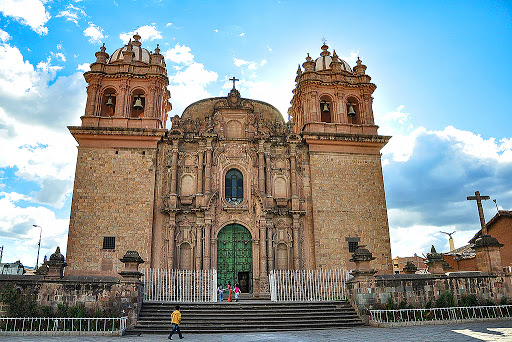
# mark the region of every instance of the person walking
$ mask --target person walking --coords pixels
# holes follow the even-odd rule
[[[241,292],[241,291],[238,284],[235,284],[234,293],[235,291],[235,301],[238,302],[239,300],[239,296]]]
[[[179,310],[180,309],[179,305],[176,305],[175,309],[171,315],[171,324],[173,325],[173,329],[168,337],[169,340],[172,340],[172,335],[177,331],[181,340],[183,337],[179,326],[181,321],[181,314]]]
[[[228,296],[228,302],[232,302],[232,287],[230,282],[228,282],[228,287],[227,287],[229,295]]]
[[[221,302],[223,301],[223,295],[224,289],[220,283],[217,290],[218,291],[220,303]]]

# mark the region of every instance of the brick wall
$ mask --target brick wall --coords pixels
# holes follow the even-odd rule
[[[351,257],[346,237],[360,237],[359,245],[366,245],[376,258],[371,264],[373,268],[381,273],[392,273],[392,264],[388,224],[380,155],[329,153],[311,153],[310,161],[315,246],[316,252],[316,266],[323,268],[346,268],[353,269],[354,265],[348,261]]]
[[[144,260],[148,260],[151,247],[151,231],[153,216],[154,189],[156,154],[156,149],[118,148],[79,148],[70,221],[67,252],[67,262],[66,275],[116,275],[124,268],[119,260],[127,250],[138,250]],[[115,236],[115,250],[103,250],[103,236]]]

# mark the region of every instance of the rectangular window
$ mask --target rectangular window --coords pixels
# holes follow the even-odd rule
[[[112,250],[115,249],[115,237],[104,237],[103,242],[103,249],[108,249]]]
[[[358,247],[358,242],[356,241],[350,241],[348,242],[349,246],[349,251],[350,253],[354,253]]]

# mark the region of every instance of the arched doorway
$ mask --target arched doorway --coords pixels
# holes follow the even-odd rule
[[[252,244],[251,233],[244,227],[238,224],[230,224],[221,229],[218,235],[217,246],[217,267],[218,283],[227,288],[228,282],[235,283],[239,283],[241,291],[245,293],[252,293],[252,268],[253,264],[252,259]]]

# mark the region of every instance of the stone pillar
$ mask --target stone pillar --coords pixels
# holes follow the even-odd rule
[[[260,239],[260,296],[268,296],[269,294],[268,278],[267,265],[267,246],[266,239],[267,241],[266,230],[266,223],[264,218],[259,221],[260,236],[259,241]]]
[[[347,282],[347,290],[351,303],[357,310],[362,319],[367,323],[369,319],[366,310],[369,306],[375,303],[375,297],[376,295],[374,290],[375,284],[374,285],[375,280],[374,275],[378,272],[371,268],[370,262],[375,259],[370,251],[366,247],[365,245],[360,245],[352,255],[350,261],[355,263],[355,269],[351,273],[354,277]]]
[[[174,267],[175,247],[175,230],[176,226],[174,220],[174,215],[169,219],[173,221],[171,222],[170,222],[168,227],[169,231],[169,235],[168,246],[169,249],[168,254],[168,265],[169,269],[173,269]]]
[[[206,156],[205,177],[205,193],[210,193],[211,189],[211,173],[212,153],[212,140],[210,137],[209,139],[207,139],[206,152]]]
[[[407,262],[403,269],[403,273],[406,274],[415,274],[417,270],[417,268],[412,261],[407,261]]]
[[[196,234],[196,265],[195,269],[197,270],[201,270],[202,268],[202,262],[203,256],[202,258],[203,246],[203,225],[197,225]]]
[[[67,264],[64,257],[60,252],[60,247],[57,247],[55,253],[53,253],[50,257],[49,261],[47,262],[48,268],[48,273],[43,277],[46,279],[61,279],[63,276],[64,269],[67,265]]]
[[[273,270],[274,270],[273,239],[273,225],[271,219],[272,218],[267,218],[266,226],[267,238],[267,264],[268,266],[267,271],[269,272]]]
[[[209,218],[205,219],[205,236],[204,249],[205,247],[204,254],[204,269],[209,270],[211,267],[211,258],[210,254],[211,238],[211,220],[212,219]]]
[[[427,263],[428,272],[432,274],[444,274],[444,258],[441,254],[437,253],[435,248],[432,244],[431,251],[432,252],[427,254],[427,259],[426,263]]]
[[[171,184],[170,191],[171,195],[176,195],[177,193],[177,172],[178,152],[178,140],[173,140],[172,155],[171,176]]]
[[[293,232],[293,255],[294,267],[295,271],[300,269],[300,265],[299,260],[300,262],[299,251],[299,214],[293,214],[292,228]]]
[[[265,181],[264,160],[264,140],[260,140],[259,142],[258,155],[258,173],[259,180],[258,182],[260,194],[265,192]]]
[[[292,210],[299,210],[299,201],[297,187],[297,181],[296,158],[296,147],[295,143],[291,143],[290,148],[290,159],[291,181],[291,192]]]
[[[121,283],[121,298],[120,309],[122,309],[128,317],[128,327],[132,327],[136,324],[139,312],[142,305],[143,295],[143,283],[139,280],[143,274],[138,270],[138,265],[144,263],[144,261],[140,256],[137,251],[127,251],[125,255],[119,260],[125,264],[125,270],[118,273],[122,276]]]
[[[268,197],[272,196],[271,181],[271,164],[270,155],[267,150],[267,152],[265,154],[266,168],[265,166],[266,174],[266,191],[267,197]]]
[[[483,235],[475,241],[474,249],[476,253],[476,257],[477,267],[479,271],[489,273],[503,273],[503,268],[500,252],[500,248],[503,247],[503,244],[499,243],[497,239],[489,235]]]
[[[199,148],[198,159],[197,188],[197,193],[198,195],[202,195],[203,191],[203,166],[204,160],[203,162],[204,155],[203,146],[200,144]]]

